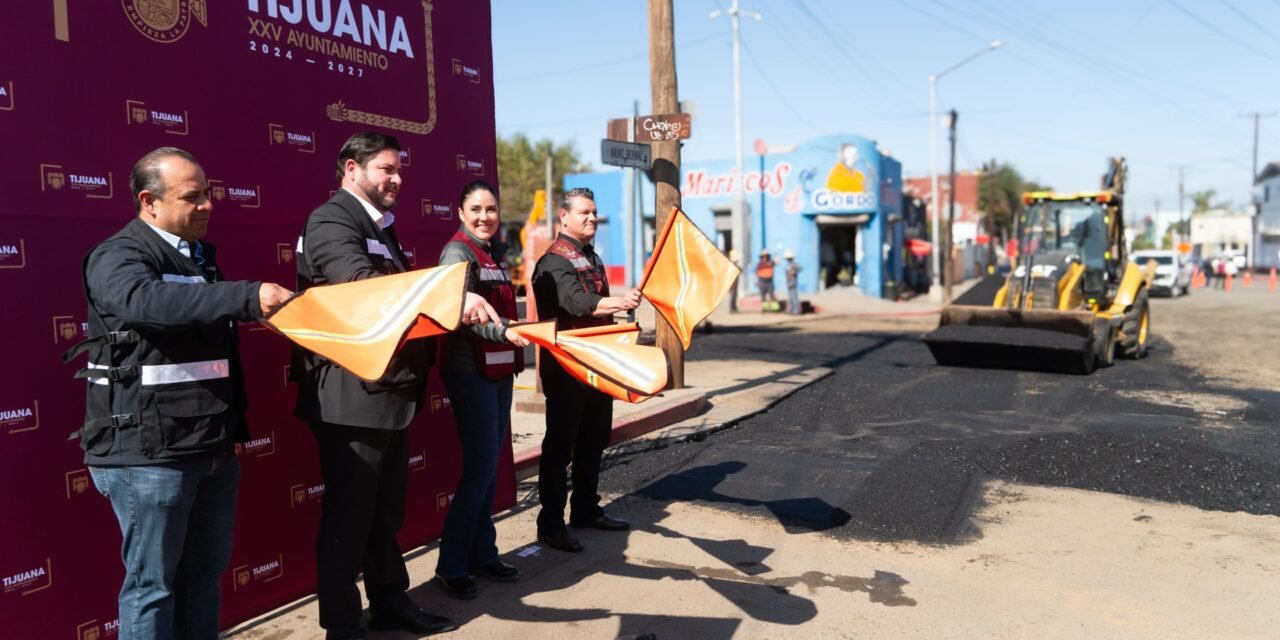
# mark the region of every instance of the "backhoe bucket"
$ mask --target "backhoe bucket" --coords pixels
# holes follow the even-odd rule
[[[939,328],[923,338],[938,364],[949,366],[1025,369],[1068,373],[1087,374],[1093,371],[1098,351],[1094,314],[1086,311],[1062,311],[1042,309],[1023,310],[961,305],[943,307]]]

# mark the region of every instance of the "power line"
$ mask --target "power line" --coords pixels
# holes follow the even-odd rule
[[[640,59],[647,60],[649,55],[647,52],[642,54],[637,54],[605,60],[586,65],[531,74],[524,74],[516,76],[509,76],[495,79],[496,82],[516,82],[594,70]],[[722,33],[717,33],[677,43],[677,47],[690,47],[714,40],[723,39],[726,34]]]
[[[1280,41],[1280,37],[1269,30],[1264,28],[1257,22],[1251,19],[1236,7],[1225,0],[1219,0],[1223,5],[1249,25],[1273,40]]]
[[[800,37],[788,26],[788,20],[798,18],[780,11],[776,14],[772,14],[767,22],[771,27],[775,29],[786,45],[797,50],[803,60],[810,62],[824,58],[821,52],[810,46],[815,43],[812,37]],[[829,77],[815,76],[828,90],[837,90],[847,97],[852,104],[856,104],[862,96],[856,93],[848,83],[828,83]],[[814,64],[805,64],[800,67],[812,74],[816,74],[820,70]]]
[[[816,133],[821,131],[794,107],[786,98],[783,92],[775,85],[773,81],[761,66],[757,60],[749,46],[743,43],[742,48],[747,55],[748,60],[750,61],[767,85],[771,88],[778,99],[797,120],[813,129]]]
[[[817,26],[819,32],[827,38],[838,52],[866,79],[883,92],[888,93],[887,88],[880,80],[875,77],[852,55],[844,47],[841,40],[831,31],[829,26],[815,15],[801,0],[795,0],[794,5]],[[881,71],[901,84],[901,79],[886,72],[880,67]],[[899,85],[898,90],[903,85]]]
[[[847,38],[842,41],[848,43],[858,55],[870,61],[874,69],[878,70],[886,77],[895,82],[909,94],[915,94],[917,89],[905,81],[901,76],[890,71],[872,52],[865,49],[859,45],[856,39]],[[837,16],[824,4],[819,2],[817,6],[829,20],[826,24],[835,24],[840,22]]]
[[[1257,48],[1222,30],[1193,13],[1179,4],[1174,0],[1164,0],[1169,4],[1192,20],[1226,40],[1251,52],[1274,61],[1280,62],[1280,58],[1277,58],[1264,51]]]
[[[1142,74],[1115,64],[1114,60],[1097,58],[1059,42],[1030,26],[1015,19],[1011,14],[999,11],[981,3],[977,4],[990,16],[990,20],[978,17],[938,0],[930,0],[934,4],[960,14],[967,19],[983,23],[994,21],[1013,31],[1027,34],[1031,43],[1044,49],[1066,55],[1065,60],[1075,63],[1095,82],[1099,74],[1106,75],[1158,99],[1162,104],[1193,116],[1217,128],[1224,134],[1228,131],[1220,121],[1211,118],[1186,106],[1183,101],[1173,96],[1167,95],[1145,84],[1157,81]],[[1190,86],[1186,87],[1222,100],[1221,96]]]

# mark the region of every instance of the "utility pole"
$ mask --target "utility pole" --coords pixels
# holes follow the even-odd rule
[[[1261,207],[1256,190],[1258,175],[1258,156],[1260,125],[1261,118],[1277,116],[1275,112],[1264,113],[1256,112],[1240,115],[1244,117],[1252,117],[1254,121],[1254,128],[1252,170],[1250,181],[1250,193],[1253,210],[1252,224],[1253,226],[1252,251],[1256,251],[1257,247],[1256,241],[1258,236],[1257,232]],[[1251,265],[1255,263],[1255,255],[1249,255],[1248,260]]]
[[[674,42],[673,0],[648,0],[652,107],[655,114],[678,113],[679,107]],[[680,141],[652,141],[652,179],[655,185],[656,197],[655,219],[657,229],[662,229],[673,208],[680,208]],[[678,336],[661,314],[655,314],[656,343],[667,356],[670,368],[669,387],[675,389],[683,388],[684,360],[683,346]],[[739,150],[739,165],[741,165],[741,150]]]
[[[1254,194],[1258,173],[1258,151],[1259,145],[1260,123],[1261,118],[1266,117],[1276,117],[1276,112],[1263,113],[1255,112],[1240,114],[1240,117],[1248,117],[1253,119],[1254,123],[1253,148],[1252,159],[1252,170],[1250,184],[1251,199],[1256,207],[1258,204],[1256,194]]]
[[[946,258],[945,265],[945,297],[944,302],[949,305],[952,301],[952,290],[955,271],[952,258],[953,240],[953,228],[955,216],[956,194],[956,171],[955,167],[956,145],[956,127],[958,115],[955,109],[950,109],[949,116],[950,164],[948,222],[946,232],[946,241],[944,248]]]
[[[731,7],[724,13],[730,17],[732,28],[732,51],[734,86],[734,104],[736,161],[735,192],[735,200],[731,218],[732,246],[737,248],[745,264],[750,264],[752,250],[750,240],[751,227],[746,207],[744,184],[744,152],[743,148],[740,51],[740,14],[760,20],[762,16],[757,13],[740,10],[738,0],[732,0]],[[747,292],[747,278],[739,277],[737,283],[739,294],[745,296]],[[709,14],[712,19],[719,17],[723,13],[718,10]]]
[[[1189,220],[1186,215],[1185,210],[1185,193],[1184,184],[1185,172],[1189,167],[1185,165],[1179,165],[1174,167],[1178,174],[1178,191],[1179,213],[1180,241],[1185,242],[1189,241]]]

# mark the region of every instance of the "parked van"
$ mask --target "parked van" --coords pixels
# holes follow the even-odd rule
[[[1165,295],[1173,297],[1189,294],[1192,275],[1192,266],[1189,260],[1174,250],[1141,250],[1130,253],[1130,260],[1141,267],[1145,267],[1149,261],[1156,261],[1156,272],[1150,288],[1152,295]]]

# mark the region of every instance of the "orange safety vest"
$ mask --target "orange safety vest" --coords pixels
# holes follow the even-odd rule
[[[775,263],[769,259],[762,259],[758,264],[756,271],[757,277],[763,279],[772,279],[774,276],[774,269]]]

